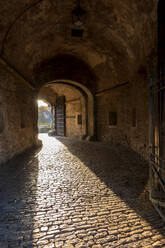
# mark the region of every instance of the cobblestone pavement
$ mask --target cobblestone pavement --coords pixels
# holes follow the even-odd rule
[[[90,247],[94,248],[111,247],[143,247],[147,248],[156,247],[165,247],[165,225],[161,220],[153,208],[148,199],[147,189],[148,179],[148,165],[141,161],[135,152],[128,150],[121,146],[114,146],[103,143],[80,141],[72,141],[66,138],[55,139],[46,135],[41,135],[43,142],[43,148],[39,151],[31,151],[6,165],[1,167],[0,178],[0,248],[37,247],[54,248],[52,247],[63,248],[80,248]]]

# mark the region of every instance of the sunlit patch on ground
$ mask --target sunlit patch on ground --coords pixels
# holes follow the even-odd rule
[[[15,248],[20,247],[65,247],[91,247],[95,248],[110,247],[165,247],[165,230],[164,225],[150,203],[148,199],[147,189],[148,185],[148,165],[140,160],[137,154],[120,146],[111,146],[102,143],[75,141],[65,138],[54,138],[43,134],[39,136],[43,141],[43,147],[40,151],[36,151],[28,154],[12,164],[12,168],[8,165],[1,170],[0,179],[1,196],[0,207],[0,247],[11,247]]]

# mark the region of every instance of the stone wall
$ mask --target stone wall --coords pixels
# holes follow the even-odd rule
[[[126,138],[128,130],[128,128],[130,125],[130,115],[129,104],[130,84],[119,88],[115,88],[106,92],[102,94],[98,94],[96,100],[97,98],[97,131],[98,139],[104,141],[111,141],[111,143],[127,143],[127,138]],[[110,112],[116,113],[117,117],[117,122],[115,125],[111,125],[109,120],[109,116]]]
[[[78,100],[74,100],[66,102],[66,136],[74,137],[78,137],[82,136],[82,124],[78,123],[78,115],[81,115],[82,117],[82,108],[81,99],[76,99]]]
[[[33,91],[26,86],[24,81],[17,75],[10,72],[4,64],[0,64],[0,113],[1,125],[0,132],[0,164],[5,162],[10,159],[14,156],[18,154],[35,145],[36,137],[36,122],[35,124],[36,118],[36,108],[34,108],[34,95]]]
[[[118,87],[111,88],[110,90],[103,93],[97,94],[96,100],[97,116],[97,130],[98,140],[109,141],[110,143],[121,144],[128,146],[135,150],[145,158],[148,159],[149,141],[149,79],[143,80],[139,75],[135,75],[137,76],[132,81],[122,85]],[[110,120],[110,112],[116,113],[117,117],[117,125],[111,125]]]
[[[109,1],[103,0],[82,1],[82,6],[87,12],[86,22],[81,26],[85,35],[80,38],[72,36],[72,12],[76,5],[72,0],[40,1],[33,5],[31,0],[27,1],[27,6],[17,0],[17,10],[11,1],[7,1],[7,5],[0,4],[4,15],[1,19],[2,33],[0,39],[1,57],[39,90],[44,84],[60,80],[78,83],[90,90],[96,99],[96,125],[98,140],[108,141],[112,143],[118,143],[126,145],[139,152],[142,156],[147,157],[148,149],[149,95],[149,67],[156,63],[157,49],[157,0],[113,0]],[[4,117],[0,112],[0,119],[5,119],[5,129],[0,133],[2,155],[9,158],[30,146],[34,143],[34,137],[37,133],[36,110],[33,105],[32,97],[33,93],[28,90],[20,90],[21,80],[16,80],[8,71],[0,73],[0,83],[9,89],[19,90],[19,94],[4,91],[0,92],[1,99],[0,110],[4,108]],[[80,127],[75,126],[74,122],[70,120],[68,132],[72,135],[71,129],[75,128],[76,134],[80,132]],[[110,125],[110,114],[116,119],[116,125]],[[67,111],[72,112],[75,106],[70,104]],[[3,124],[0,129],[3,129]]]
[[[73,137],[79,137],[87,135],[86,118],[87,118],[86,99],[83,95],[82,92],[73,85],[66,84],[66,82],[55,82],[53,83],[47,84],[39,90],[39,96],[38,94],[39,99],[47,99],[49,103],[53,106],[56,106],[56,99],[61,96],[65,96],[65,104],[66,108],[65,110],[66,132],[66,136]]]

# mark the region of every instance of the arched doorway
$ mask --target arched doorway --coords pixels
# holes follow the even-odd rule
[[[58,136],[77,136],[84,138],[90,135],[94,136],[93,135],[93,129],[91,129],[91,123],[94,123],[94,118],[93,120],[94,115],[92,115],[93,111],[93,97],[87,89],[86,91],[74,84],[74,82],[62,82],[56,82],[51,82],[43,86],[40,90],[38,96],[39,99],[47,99],[51,103],[53,115],[53,124],[54,134]]]
[[[90,68],[81,60],[71,55],[59,55],[52,59],[44,62],[36,66],[34,73],[35,82],[38,94],[42,91],[44,86],[45,87],[50,89],[54,89],[54,92],[57,91],[55,102],[53,104],[56,110],[56,125],[57,135],[59,134],[63,136],[66,135],[66,118],[65,105],[66,103],[64,99],[68,97],[67,93],[63,94],[62,93],[58,94],[59,91],[63,91],[64,88],[68,87],[68,92],[70,88],[71,89],[77,91],[81,100],[82,104],[82,113],[77,115],[77,123],[82,123],[82,129],[81,136],[89,139],[93,139],[95,136],[95,121],[94,117],[95,107],[94,97],[95,87],[95,77]],[[72,115],[70,118],[74,118]]]

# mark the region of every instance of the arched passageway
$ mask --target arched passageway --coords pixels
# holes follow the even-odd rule
[[[88,1],[56,0],[28,0],[24,1],[18,0],[10,1],[0,2],[0,27],[1,31],[0,40],[0,162],[2,169],[0,173],[0,179],[2,203],[0,201],[0,246],[5,247],[37,246],[60,247],[70,246],[103,247],[116,246],[131,247],[164,246],[164,225],[148,200],[148,163],[143,162],[143,158],[148,161],[150,152],[149,135],[149,73],[150,65],[153,64],[155,72],[164,59],[164,18],[163,13],[164,1],[150,0],[136,0],[132,1],[122,0],[92,0]],[[47,99],[54,108],[54,121],[57,134],[70,136],[89,137],[85,140],[61,138],[42,136],[44,146],[39,152],[28,155],[13,162],[12,158],[39,144],[37,129],[37,102],[38,94]],[[155,155],[162,155],[164,147],[161,142],[164,138],[164,116],[163,97],[164,93],[160,93],[162,82],[157,84],[159,92],[156,96],[157,139],[153,146],[156,151]],[[154,157],[154,162],[158,169],[159,174],[164,176],[163,157],[160,164]],[[164,205],[164,195],[156,194],[159,207]],[[160,193],[160,183],[153,177],[156,193]],[[96,136],[100,142],[87,142]],[[69,98],[71,94],[78,96],[78,98]],[[82,125],[72,120],[82,121]],[[155,129],[153,129],[153,135],[155,139]],[[63,89],[68,89],[66,95]],[[9,164],[1,165],[11,160]],[[159,35],[157,40],[157,30]]]
[[[45,62],[37,66],[34,73],[35,77],[35,81],[38,89],[38,94],[42,94],[43,97],[46,97],[46,91],[48,95],[52,95],[54,91],[54,100],[49,100],[52,101],[57,113],[60,108],[64,105],[62,112],[58,114],[64,116],[60,121],[64,122],[62,125],[63,127],[61,132],[59,128],[59,134],[65,135],[65,126],[66,120],[61,120],[66,119],[65,114],[66,103],[64,97],[62,101],[62,95],[69,99],[69,101],[74,100],[72,96],[74,92],[77,92],[77,98],[80,97],[81,99],[81,114],[77,114],[77,122],[82,122],[82,124],[76,124],[81,125],[82,131],[80,136],[84,138],[93,139],[96,137],[96,133],[95,118],[95,106],[94,95],[96,84],[94,74],[93,75],[87,65],[82,61],[70,55],[58,55],[55,59]],[[72,89],[72,92],[69,92],[69,89]],[[47,96],[48,98],[51,97],[52,99],[52,96]],[[61,106],[58,109],[58,104]],[[67,121],[67,122],[69,126],[69,121]],[[68,92],[66,91],[68,87]],[[73,114],[69,116],[74,116]],[[80,120],[82,116],[82,121]],[[58,126],[58,123],[55,124]],[[57,133],[58,136],[58,130]]]
[[[78,89],[78,87],[74,87],[70,82],[70,84],[62,82],[54,82],[47,84],[40,89],[38,98],[48,99],[49,102],[51,102],[53,118],[53,129],[48,133],[51,135],[74,137],[85,138],[88,134],[88,100],[87,96],[84,91]]]

